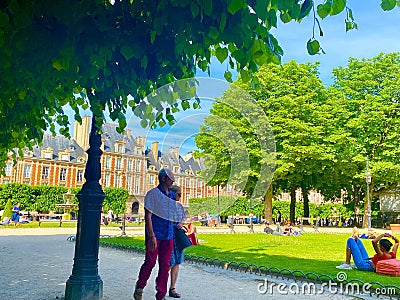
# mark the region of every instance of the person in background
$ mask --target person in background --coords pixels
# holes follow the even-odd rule
[[[12,209],[12,218],[11,220],[14,224],[14,226],[19,225],[20,214],[21,208],[20,209],[21,204],[20,203],[16,203],[18,204]]]
[[[271,224],[267,221],[266,220],[265,225],[264,232],[267,234],[273,234],[274,232],[274,230],[268,226]]]
[[[389,233],[385,233],[380,235],[372,240],[372,244],[375,251],[375,255],[370,259],[360,238],[355,234],[347,240],[346,249],[346,258],[345,262],[335,268],[340,269],[351,269],[354,267],[350,263],[351,257],[353,257],[354,263],[356,268],[360,270],[369,271],[375,271],[377,262],[381,260],[392,259],[396,258],[396,254],[398,249],[399,243],[399,239]],[[385,237],[393,239],[394,244],[387,239],[383,239]]]
[[[176,291],[176,284],[179,272],[179,268],[180,264],[184,261],[184,252],[180,250],[177,249],[174,239],[174,245],[171,257],[170,264],[170,281],[169,296],[175,298],[181,298],[181,294]],[[175,197],[176,201],[180,201],[181,197],[181,188],[176,185],[171,186],[171,190],[175,193]]]

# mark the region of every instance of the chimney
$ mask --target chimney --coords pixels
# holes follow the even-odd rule
[[[157,162],[158,160],[158,144],[160,143],[156,142],[152,142],[151,146],[151,150],[155,161]]]
[[[170,153],[171,153],[176,157],[174,158],[179,159],[179,147],[171,147],[170,149]]]
[[[128,138],[131,136],[131,129],[126,129],[126,134]]]
[[[144,147],[145,145],[146,140],[145,137],[137,137],[134,139],[137,145],[141,147]]]
[[[82,119],[82,124],[81,124],[77,121],[74,122],[74,138],[77,143],[82,149],[86,151],[88,149],[89,145],[89,137],[90,131],[91,117],[89,116],[84,116]]]

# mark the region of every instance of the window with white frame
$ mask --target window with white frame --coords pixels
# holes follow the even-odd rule
[[[127,179],[127,189],[131,194],[132,192],[132,176],[129,176],[128,174]]]
[[[65,153],[62,153],[61,156],[61,160],[65,161],[69,161],[69,154]]]
[[[135,194],[139,194],[140,192],[140,177],[136,176],[135,178],[134,187],[134,192]]]
[[[45,166],[44,166],[42,168],[42,179],[46,179],[45,180],[49,179],[49,167]]]
[[[121,187],[121,175],[115,175],[115,182],[114,186],[117,187]]]
[[[133,160],[131,159],[129,159],[127,163],[127,169],[128,171],[132,171],[133,165]]]
[[[117,170],[121,170],[121,158],[117,158],[116,163],[116,168]]]
[[[231,192],[232,190],[232,186],[229,184],[227,184],[227,188],[226,186],[227,192]]]
[[[11,176],[12,167],[12,163],[7,163],[5,169],[5,175],[7,176]]]
[[[65,181],[67,176],[67,169],[65,168],[61,168],[60,171],[60,181]]]
[[[137,160],[136,163],[136,172],[140,172],[141,161],[139,160]]]
[[[110,174],[105,174],[104,177],[104,187],[109,187],[110,185]]]
[[[118,144],[117,147],[117,152],[119,153],[123,153],[123,146],[120,144]]]
[[[77,173],[77,182],[83,182],[84,175],[84,171],[82,170],[78,170]]]
[[[155,184],[155,178],[154,174],[150,174],[149,177],[149,182],[151,185]]]
[[[106,157],[105,160],[105,167],[106,169],[110,169],[111,162],[111,158],[110,157]]]
[[[30,178],[31,176],[31,165],[26,164],[25,166],[24,164],[23,177],[26,178]]]
[[[190,179],[188,178],[187,177],[185,186],[188,188],[190,187]]]

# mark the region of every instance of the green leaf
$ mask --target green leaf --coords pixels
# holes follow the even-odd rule
[[[382,0],[381,3],[381,7],[384,11],[388,11],[393,9],[396,5],[396,0]]]
[[[345,22],[346,32],[352,29],[352,22],[346,21]]]
[[[219,62],[222,63],[225,61],[228,55],[228,50],[229,49],[225,48],[218,47],[216,50],[216,56]]]
[[[140,124],[142,128],[146,128],[148,124],[147,120],[144,120],[144,119],[140,121]]]
[[[53,68],[54,68],[58,71],[64,70],[63,69],[63,67],[60,61],[58,60],[53,60],[52,63]]]
[[[226,13],[222,13],[221,18],[220,24],[219,28],[221,32],[224,31],[227,19],[227,17]]]
[[[331,13],[331,9],[332,9],[331,5],[330,0],[329,0],[322,4],[318,5],[317,8],[317,12],[319,16],[323,19]]]
[[[305,0],[301,6],[301,7],[300,13],[298,17],[299,20],[302,19],[308,15],[311,10],[313,4],[311,0]]]
[[[212,0],[206,0],[204,1],[203,2],[203,8],[206,15],[211,16],[212,12]]]
[[[135,56],[135,54],[134,50],[130,47],[126,45],[125,45],[121,47],[120,51],[122,55],[127,61],[131,59],[131,58]]]
[[[218,38],[219,34],[219,33],[218,29],[213,26],[210,26],[210,31],[208,35],[211,39],[216,40]]]
[[[155,40],[157,33],[154,29],[151,33],[151,43],[153,44]]]
[[[194,2],[192,2],[191,5],[191,11],[193,18],[196,18],[198,15],[200,10],[198,4],[197,4]]]
[[[292,19],[290,15],[286,12],[281,12],[280,17],[280,18],[283,23],[287,23],[291,21]]]
[[[332,10],[331,11],[331,15],[336,15],[343,11],[346,5],[346,0],[333,0]]]
[[[248,71],[243,69],[241,71],[240,69],[240,74],[241,78],[243,81],[244,82],[248,82],[251,78]]]
[[[307,50],[310,55],[314,55],[319,53],[320,49],[320,45],[318,41],[314,39],[309,39],[307,43]]]
[[[225,71],[224,76],[224,77],[228,82],[232,82],[232,75],[230,71]]]
[[[232,14],[233,15],[239,10],[244,7],[242,6],[245,4],[243,0],[232,0],[228,7],[228,12]]]

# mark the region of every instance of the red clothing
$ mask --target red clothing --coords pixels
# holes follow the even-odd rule
[[[378,254],[375,254],[372,259],[372,262],[375,267],[377,263],[377,262],[383,260],[391,259],[395,259],[396,258],[396,254],[393,252],[391,252],[389,253],[391,257],[389,258],[384,252],[383,255],[380,257],[378,257]]]

